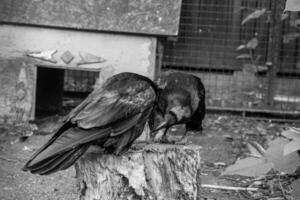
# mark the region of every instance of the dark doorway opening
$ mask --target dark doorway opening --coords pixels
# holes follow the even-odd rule
[[[36,94],[36,98],[35,117],[37,118],[41,118],[47,116],[54,115],[58,113],[62,110],[63,96],[64,73],[64,69],[60,69],[41,67],[37,67],[37,71]]]
[[[99,74],[99,72],[93,72],[81,70],[77,70],[61,69],[41,66],[37,66],[37,71],[36,93],[35,114],[35,119],[37,120],[45,118],[56,115],[62,116],[67,114],[70,110],[78,105],[91,92]]]

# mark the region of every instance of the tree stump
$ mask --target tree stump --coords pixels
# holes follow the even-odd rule
[[[76,164],[76,170],[81,200],[171,200],[196,200],[198,195],[199,189],[200,155],[201,146],[191,145],[184,146],[182,145],[148,144],[139,150],[133,150],[121,156],[91,152],[85,154]]]

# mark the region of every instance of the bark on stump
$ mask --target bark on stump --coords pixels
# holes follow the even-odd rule
[[[77,162],[76,167],[77,178],[78,180],[81,200],[125,200],[129,199],[146,200],[196,200],[198,195],[199,189],[200,155],[201,146],[191,145],[186,146],[178,145],[151,144],[144,147],[142,150],[129,152],[121,156],[117,156],[92,152],[87,153],[84,157]]]

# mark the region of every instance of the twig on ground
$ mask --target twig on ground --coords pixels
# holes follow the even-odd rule
[[[281,181],[281,175],[278,175],[278,180],[279,188],[285,200],[286,199],[287,200],[288,200],[292,198],[288,197],[287,193],[289,193],[288,190],[283,187]]]
[[[216,185],[202,184],[201,187],[216,189],[232,190],[236,190],[249,191],[256,191],[259,189],[257,188],[252,188],[240,187],[226,186]]]
[[[0,159],[10,162],[17,162],[19,161],[11,159],[1,156],[0,155]]]
[[[284,200],[284,198],[282,197],[275,197],[271,198],[268,198],[268,200]]]

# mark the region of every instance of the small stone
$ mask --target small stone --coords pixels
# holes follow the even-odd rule
[[[11,187],[5,187],[2,189],[7,190],[13,190],[13,188]]]
[[[31,149],[27,146],[24,146],[23,150],[25,151],[29,151]]]

